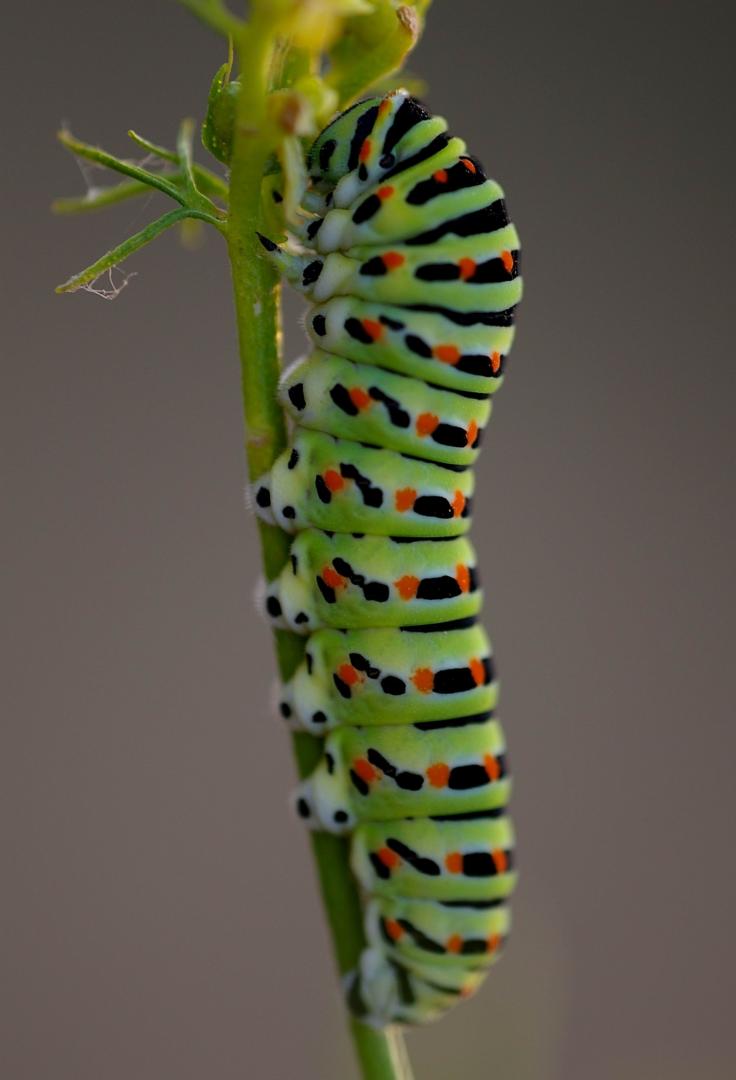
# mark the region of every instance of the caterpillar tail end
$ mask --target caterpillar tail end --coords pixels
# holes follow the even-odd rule
[[[400,1001],[396,973],[382,951],[376,948],[365,948],[361,954],[357,967],[343,978],[343,987],[348,1008],[352,1015],[366,1025],[379,1030],[400,1022]]]
[[[461,1001],[475,993],[486,974],[480,970],[469,970],[461,966],[455,969],[440,966],[409,964],[393,958],[381,947],[367,946],[361,954],[357,968],[345,977],[344,984],[347,1005],[352,1014],[364,1024],[377,1029],[383,1029],[392,1025],[410,1026],[425,1025],[438,1020]]]

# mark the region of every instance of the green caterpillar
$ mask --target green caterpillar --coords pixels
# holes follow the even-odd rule
[[[366,948],[346,987],[354,1014],[375,1025],[428,1022],[476,989],[509,934],[508,898],[515,883],[512,827],[504,811],[511,791],[504,734],[495,714],[498,692],[490,643],[477,620],[482,600],[474,551],[468,539],[473,491],[472,469],[512,342],[514,309],[521,297],[518,236],[507,216],[502,191],[438,118],[401,90],[349,108],[323,131],[308,154],[309,190],[304,194],[305,224],[288,250],[260,237],[270,259],[314,304],[306,321],[314,350],[284,375],[280,397],[295,425],[290,446],[253,490],[258,514],[295,534],[289,563],[263,597],[273,623],[309,635],[303,662],[282,692],[279,709],[288,722],[325,737],[322,762],[297,794],[297,810],[315,828],[352,833],[352,868],[366,895]]]

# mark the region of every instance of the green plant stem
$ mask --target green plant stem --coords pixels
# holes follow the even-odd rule
[[[68,215],[93,212],[142,195],[151,194],[150,187],[138,181],[132,180],[103,188],[91,189],[81,196],[61,197],[54,200],[51,205],[52,212],[61,215]]]
[[[266,116],[266,96],[274,46],[266,23],[260,24],[257,14],[236,40],[241,70],[248,73],[239,95],[232,151],[228,242],[232,273],[241,365],[248,471],[252,482],[263,474],[287,444],[285,418],[275,395],[280,372],[280,317],[278,280],[256,241],[256,231],[261,229],[261,186],[264,169],[273,147]],[[353,968],[364,945],[361,902],[348,860],[348,841],[323,832],[313,832],[312,847],[338,967],[343,975]],[[412,1080],[407,1057],[399,1031],[379,1032],[351,1018],[350,1029],[363,1080]],[[272,579],[287,562],[290,540],[280,529],[261,523],[259,529],[266,578]],[[289,680],[303,654],[303,638],[280,630],[275,637],[280,677]],[[293,736],[294,752],[300,778],[311,772],[322,753],[321,741],[304,732]]]

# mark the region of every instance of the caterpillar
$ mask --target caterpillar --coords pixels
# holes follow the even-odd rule
[[[440,117],[433,117],[403,89],[358,103],[336,118],[316,139],[307,157],[308,186],[303,196],[304,221],[285,248],[259,235],[266,257],[312,304],[305,323],[314,348],[283,376],[279,397],[294,425],[290,445],[252,491],[258,515],[295,535],[287,565],[262,598],[271,623],[308,636],[303,661],[280,695],[279,711],[288,723],[325,738],[321,763],[295,794],[297,811],[312,827],[351,834],[351,867],[365,895],[366,946],[356,970],[346,979],[348,1005],[358,1017],[374,1025],[426,1023],[475,991],[510,934],[509,896],[515,883],[513,829],[505,811],[511,787],[505,737],[496,715],[498,688],[491,645],[478,620],[482,599],[475,552],[466,536],[471,520],[474,463],[512,343],[514,310],[521,297],[518,236],[508,218],[502,191]]]

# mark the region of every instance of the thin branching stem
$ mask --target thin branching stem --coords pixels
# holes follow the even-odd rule
[[[138,181],[131,180],[105,187],[91,188],[83,195],[57,198],[51,203],[51,208],[54,213],[61,215],[72,215],[100,210],[124,201],[146,194],[151,195],[150,188]]]
[[[210,170],[192,161],[191,168],[198,189],[205,194],[216,197],[227,203],[229,195],[229,186],[226,180]],[[148,140],[131,129],[128,134],[132,141],[147,153],[164,161],[177,164],[179,160],[177,153]]]
[[[169,212],[153,222],[105,254],[84,270],[74,275],[56,288],[56,292],[61,293],[73,292],[92,283],[104,273],[116,267],[135,252],[150,242],[163,232],[187,219],[196,219],[203,220],[221,229],[222,224],[205,213],[183,207]]]

